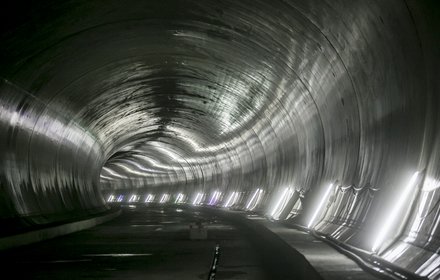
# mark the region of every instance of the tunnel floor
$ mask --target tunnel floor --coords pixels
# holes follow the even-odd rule
[[[274,268],[265,262],[246,235],[229,224],[216,218],[190,209],[136,207],[138,208],[125,208],[120,216],[112,221],[90,229],[36,244],[1,252],[0,260],[3,265],[2,273],[10,272],[16,277],[24,279],[169,279],[206,279],[211,264],[215,243],[219,243],[221,247],[221,256],[217,279],[272,279],[271,274]],[[208,240],[190,240],[189,235],[189,224],[200,219],[205,223],[208,229]],[[278,267],[279,271],[284,269],[286,274],[291,273],[290,268]]]
[[[363,271],[349,259],[307,234],[272,223],[260,217],[204,208],[147,206],[141,205],[125,205],[119,218],[87,230],[35,244],[0,252],[0,259],[3,275],[8,272],[16,277],[24,279],[153,279],[157,280],[174,279],[207,279],[213,256],[215,245],[219,243],[221,252],[216,279],[247,279],[251,280],[272,279],[377,279]],[[208,239],[200,240],[190,239],[190,225],[200,220],[208,231]]]

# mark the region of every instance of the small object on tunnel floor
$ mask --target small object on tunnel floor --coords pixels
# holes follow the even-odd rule
[[[208,237],[208,230],[200,219],[198,221],[189,225],[189,229],[190,239],[193,240],[206,240]]]

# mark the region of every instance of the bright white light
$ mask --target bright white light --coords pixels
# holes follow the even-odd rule
[[[288,193],[289,189],[290,188],[285,188],[276,205],[271,213],[271,216],[275,216],[274,215],[280,207],[283,200],[287,193]]]
[[[429,192],[434,190],[440,187],[440,181],[434,178],[427,176],[424,181],[423,189],[422,190],[426,192]]]
[[[124,165],[121,163],[116,163],[114,164],[120,167],[126,171],[132,174],[143,176],[151,175],[149,174],[151,173],[144,172],[140,172],[130,168],[129,167]]]
[[[286,205],[294,193],[291,188],[285,188],[282,194],[279,198],[273,210],[270,215],[272,217],[275,219],[278,219],[282,212],[286,206]]]
[[[154,201],[155,196],[151,194],[148,194],[145,200],[145,203],[149,203]]]
[[[163,194],[161,198],[159,203],[163,204],[164,203],[168,202],[169,198],[169,194]]]
[[[204,194],[201,194],[198,201],[197,200],[197,204],[201,204],[205,196]]]
[[[180,193],[179,193],[176,198],[175,202],[176,204],[183,203],[185,197],[184,194]]]
[[[139,155],[137,154],[132,156],[138,158],[145,162],[149,163],[153,166],[157,168],[168,170],[175,170],[175,168],[171,166],[161,164],[161,163],[156,160],[151,158],[144,155]]]
[[[130,163],[130,164],[134,166],[140,170],[145,171],[149,173],[160,173],[164,174],[166,172],[158,170],[149,168],[147,168],[144,166],[132,160],[126,159],[124,160]]]
[[[138,202],[140,197],[137,195],[132,195],[129,200],[128,202]]]
[[[164,145],[164,143],[155,141],[150,141],[149,144],[157,150],[166,155],[174,161],[176,162],[180,160],[182,157],[175,151]]]
[[[255,209],[259,202],[261,198],[261,196],[263,192],[263,190],[259,189],[257,189],[250,200],[249,201],[246,207],[247,210],[251,210],[251,211]]]
[[[199,205],[201,202],[203,198],[203,194],[199,193],[198,192],[193,202],[193,205]]]
[[[218,201],[221,197],[222,193],[220,191],[219,193],[218,191],[217,196],[215,200],[215,204],[217,204]]]
[[[427,204],[431,201],[432,197],[429,192],[425,191],[423,191],[420,196],[417,209],[415,214],[414,217],[413,223],[409,232],[420,232],[421,228],[426,217],[426,212],[425,214]],[[409,234],[404,240],[405,244],[414,242],[418,236],[419,235]],[[431,232],[431,234],[434,234],[436,226],[431,226],[431,227],[434,231]],[[430,200],[428,203],[428,199]],[[426,183],[426,178],[425,181]],[[432,236],[434,235],[429,235]],[[428,242],[430,241],[429,239]]]
[[[236,192],[232,192],[228,198],[225,204],[224,203],[224,207],[228,207],[232,206],[233,200],[236,194]]]
[[[308,226],[306,227],[311,228],[312,225],[320,212],[321,212],[321,208],[322,208],[325,202],[327,202],[328,197],[333,187],[333,184],[330,184],[320,202],[308,225]]]
[[[115,179],[107,176],[105,176],[101,174],[100,177],[100,179],[110,180],[111,181]]]
[[[193,202],[193,205],[197,205],[196,204],[200,195],[200,193],[197,193],[197,194]]]
[[[212,205],[215,198],[217,194],[217,191],[215,191],[212,196],[208,204],[208,205]]]
[[[215,191],[212,196],[209,203],[207,204],[210,205],[215,205],[220,197],[221,196],[221,192]]]
[[[432,273],[432,271],[440,266],[440,259],[437,254],[433,254],[428,260],[423,263],[423,265],[418,268],[415,273],[425,277]]]
[[[122,175],[115,172],[107,167],[103,167],[102,170],[103,170],[109,174],[116,177],[124,179],[126,179],[129,177],[123,176]],[[106,177],[108,177],[107,175]],[[102,178],[102,175],[101,176]]]
[[[250,209],[250,207],[257,195],[259,191],[259,189],[257,189],[250,200],[249,201],[246,207],[246,209]]]
[[[231,202],[228,206],[229,207],[231,207],[235,205],[239,200],[241,196],[241,193],[237,192],[236,192],[234,197],[233,198]]]
[[[390,213],[387,219],[383,225],[380,232],[375,241],[372,248],[372,251],[376,252],[385,239],[391,227],[394,225],[403,206],[407,200],[417,182],[420,172],[415,172],[408,183],[399,199]]]

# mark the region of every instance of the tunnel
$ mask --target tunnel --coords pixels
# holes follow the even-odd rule
[[[93,1],[77,0],[65,1],[45,0],[41,1],[18,1],[2,8],[0,42],[0,236],[5,240],[17,235],[107,215],[127,206],[178,207],[223,213],[226,219],[235,215],[257,215],[273,224],[293,227],[337,247],[383,271],[391,270],[400,279],[440,279],[440,98],[440,55],[440,8],[437,1],[387,0],[270,0],[234,0]]]

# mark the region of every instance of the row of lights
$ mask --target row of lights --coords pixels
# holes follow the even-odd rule
[[[243,198],[244,193],[235,191],[230,193],[226,200],[221,199],[224,198],[222,192],[218,191],[214,191],[206,204],[211,206],[215,206],[220,205],[223,201],[224,203],[221,207],[229,208],[237,204],[242,196]],[[180,204],[185,203],[188,201],[195,206],[204,204],[208,196],[204,193],[199,192],[194,195],[192,200],[188,200],[188,197],[182,193],[178,193],[175,197],[174,204]],[[141,197],[140,195],[133,194],[126,200],[124,195],[120,195],[116,196],[112,194],[108,196],[107,202],[112,203],[117,202],[121,202],[136,203],[140,201]],[[256,189],[250,199],[246,205],[246,210],[252,211],[257,207],[260,202],[263,195],[263,189]],[[172,197],[169,193],[163,193],[157,201],[156,199],[156,195],[152,194],[146,195],[144,202],[147,203],[157,202],[162,204],[170,201]]]
[[[383,222],[383,225],[372,246],[372,251],[377,252],[383,244],[392,227],[394,226],[404,206],[420,178],[420,172],[415,172],[404,189],[396,203],[393,206],[387,217]],[[269,214],[270,217],[276,220],[280,218],[280,216],[288,204],[295,192],[292,188],[287,187],[278,193],[278,196]],[[323,213],[326,205],[328,204],[330,195],[336,184],[332,183],[327,186],[307,225],[308,229],[313,229],[316,225]],[[264,195],[263,189],[258,188],[251,193],[250,198],[245,205],[245,210],[252,211],[256,209],[260,203]],[[233,207],[243,197],[244,193],[234,191],[225,197],[222,207],[227,208]],[[218,191],[214,191],[211,196],[207,205],[216,206],[222,202],[222,193]],[[192,200],[188,201],[195,206],[203,204],[207,197],[205,193],[195,193]],[[175,196],[175,204],[187,203],[187,195],[180,193]],[[125,199],[123,195],[116,196],[110,195],[107,202],[121,202]],[[170,194],[164,193],[158,202],[162,204],[169,202],[171,198]],[[145,198],[145,203],[150,203],[155,201],[155,195],[149,194]],[[140,195],[131,195],[127,202],[138,202],[140,199]]]

